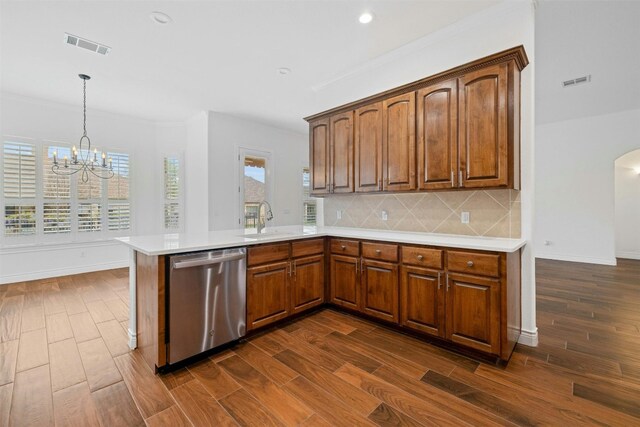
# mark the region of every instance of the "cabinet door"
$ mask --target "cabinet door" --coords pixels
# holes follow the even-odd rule
[[[317,255],[293,260],[293,278],[291,286],[291,314],[295,314],[315,306],[322,304],[324,301],[324,255]]]
[[[394,263],[374,261],[362,259],[362,311],[367,314],[385,320],[398,323],[398,297],[399,293],[398,284],[398,265]]]
[[[382,112],[382,103],[378,102],[358,109],[355,112],[355,192],[363,192],[378,191],[382,190],[382,125],[383,121]]]
[[[417,91],[417,98],[418,166],[418,188],[422,190],[445,189],[458,186],[458,136],[457,132],[458,118],[457,82],[455,79],[430,86]]]
[[[329,119],[323,119],[310,123],[309,141],[310,168],[311,180],[310,184],[311,188],[311,193],[316,194],[326,194],[330,192],[330,152],[329,129]]]
[[[331,180],[332,192],[337,193],[354,192],[354,162],[353,155],[354,151],[353,146],[353,112],[344,113],[332,116],[330,122],[331,165]]]
[[[417,267],[403,266],[401,270],[401,308],[400,312],[401,324],[410,328],[436,336],[445,337],[445,294],[441,279],[441,272]]]
[[[508,109],[507,76],[507,64],[500,64],[471,73],[459,78],[459,99],[460,117],[459,121],[460,155],[460,170],[461,180],[458,186],[467,187],[487,187],[506,186],[508,182],[508,126],[507,113]]]
[[[355,310],[359,310],[360,304],[360,292],[358,268],[359,259],[355,257],[332,255],[330,264],[331,284],[331,303]]]
[[[253,329],[267,325],[283,318],[289,314],[288,310],[289,306],[289,283],[290,263],[286,261],[255,267],[251,267],[247,269],[247,330]]]
[[[416,149],[415,132],[415,93],[411,92],[388,99],[383,101],[383,164],[384,184],[383,189],[389,191],[401,191],[412,190],[416,188],[416,176],[415,153]]]
[[[447,296],[446,300],[447,314],[446,337],[452,341],[490,354],[499,354],[500,346],[500,281],[496,280],[456,274],[449,274],[447,278]]]

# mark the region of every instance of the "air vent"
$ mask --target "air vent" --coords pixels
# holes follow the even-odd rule
[[[591,81],[591,75],[588,75],[584,76],[569,80],[565,81],[562,83],[563,87],[567,87],[574,86],[580,84],[587,83]]]
[[[66,33],[65,34],[64,42],[70,45],[76,46],[102,55],[107,55],[111,50],[111,48],[107,46],[73,35]]]

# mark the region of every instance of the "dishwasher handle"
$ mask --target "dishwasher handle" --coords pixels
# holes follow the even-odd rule
[[[241,252],[239,253],[235,253],[214,257],[203,257],[181,261],[174,261],[172,267],[174,269],[180,269],[185,268],[219,264],[225,262],[231,261],[240,260],[245,258],[245,254]]]

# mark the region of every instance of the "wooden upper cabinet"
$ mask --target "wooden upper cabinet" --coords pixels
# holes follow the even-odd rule
[[[355,112],[355,161],[354,165],[355,173],[355,192],[361,192],[380,191],[382,188],[382,150],[383,122],[382,103],[380,102],[358,108]]]
[[[509,155],[508,132],[508,64],[505,63],[485,68],[465,75],[458,79],[459,91],[459,112],[460,181],[458,186],[471,188],[508,186],[509,182],[509,167],[508,163]]]
[[[384,191],[433,191],[466,188],[520,188],[520,72],[529,63],[523,46],[518,46],[437,74],[306,118],[310,124],[311,140],[311,169],[320,168],[317,176],[313,175],[313,194]],[[326,141],[327,121],[330,150],[328,166],[323,160],[322,141]]]
[[[410,92],[383,101],[383,123],[382,146],[383,168],[383,190],[388,191],[408,191],[416,188],[416,167],[415,162],[416,143],[415,132],[415,92]]]
[[[352,111],[335,115],[331,117],[330,122],[331,165],[331,192],[336,193],[354,192],[354,166],[353,129],[353,113]]]
[[[310,168],[311,180],[310,184],[312,193],[317,194],[326,194],[330,192],[330,152],[329,129],[329,119],[323,119],[310,123]]]
[[[418,160],[418,189],[423,190],[430,190],[454,188],[458,186],[458,108],[457,79],[447,81],[424,88],[417,92],[417,122],[418,144],[417,154]]]

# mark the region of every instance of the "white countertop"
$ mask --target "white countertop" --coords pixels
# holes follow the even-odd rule
[[[246,246],[265,243],[326,236],[395,242],[402,243],[503,252],[513,252],[526,245],[526,240],[520,239],[464,236],[413,232],[391,231],[338,227],[317,227],[285,226],[264,229],[266,233],[258,238],[250,236],[256,232],[240,229],[195,233],[168,234],[124,237],[115,239],[146,255],[161,255]]]

